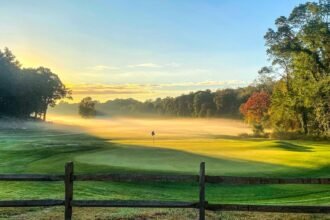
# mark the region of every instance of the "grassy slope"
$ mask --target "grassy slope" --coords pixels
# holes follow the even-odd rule
[[[317,143],[298,141],[284,142],[264,140],[247,140],[231,139],[213,136],[206,138],[196,137],[183,139],[171,138],[160,138],[154,146],[150,140],[133,138],[110,140],[84,134],[77,134],[67,135],[67,132],[62,132],[46,130],[0,130],[0,173],[62,173],[65,161],[74,160],[76,172],[82,173],[93,172],[135,172],[198,173],[198,162],[206,161],[208,174],[252,176],[303,176],[320,177],[329,176],[330,169],[328,159],[330,155],[329,143],[321,142]],[[311,204],[330,205],[330,186],[312,186],[308,185],[292,186],[229,186],[207,185],[207,197],[210,202],[271,204]],[[102,199],[108,198],[125,199],[197,200],[198,188],[196,184],[178,184],[168,183],[158,184],[146,183],[142,184],[134,183],[76,183],[75,188],[75,199],[87,198]],[[63,198],[63,183],[52,183],[48,184],[40,183],[10,183],[0,183],[0,199],[39,198]]]

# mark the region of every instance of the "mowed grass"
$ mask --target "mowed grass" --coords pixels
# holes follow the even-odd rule
[[[240,139],[234,135],[246,130],[246,126],[236,121],[224,120],[154,119],[103,119],[82,121],[76,118],[53,118],[54,122],[64,124],[59,128],[54,125],[47,126],[10,129],[0,128],[0,173],[63,173],[65,161],[75,161],[75,173],[107,173],[111,172],[146,173],[197,174],[200,162],[205,160],[207,174],[212,175],[297,177],[330,177],[330,142],[288,141],[257,139]],[[207,201],[212,202],[254,204],[315,205],[330,205],[330,186],[324,185],[257,185],[249,186],[238,185],[234,186],[207,184]],[[153,200],[198,201],[198,185],[194,183],[125,183],[103,182],[76,182],[75,187],[75,199],[149,199]],[[63,198],[64,189],[63,183],[17,182],[0,182],[0,199],[26,199],[49,198]],[[154,143],[149,135],[151,130],[156,130],[156,138]],[[227,129],[228,133],[220,132]]]

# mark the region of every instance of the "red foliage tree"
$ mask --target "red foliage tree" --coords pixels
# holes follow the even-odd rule
[[[248,123],[254,123],[261,124],[262,122],[265,118],[268,112],[269,106],[270,108],[271,99],[269,94],[265,92],[261,91],[263,92],[257,92],[253,93],[247,101],[247,102],[241,105],[240,110],[240,111],[244,116]]]

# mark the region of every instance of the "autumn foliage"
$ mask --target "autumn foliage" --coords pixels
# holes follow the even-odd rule
[[[271,103],[271,99],[269,94],[265,92],[254,92],[247,101],[246,103],[242,104],[240,108],[240,112],[244,115],[245,119],[248,123],[252,124],[256,123],[257,124],[261,124],[263,120],[266,116]]]

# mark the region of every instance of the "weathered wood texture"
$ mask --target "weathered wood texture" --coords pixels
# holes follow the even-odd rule
[[[63,181],[64,179],[64,175],[49,175],[31,174],[0,174],[0,181]]]
[[[250,185],[255,184],[330,184],[330,178],[275,178],[253,177],[241,177],[221,176],[206,176],[206,182],[209,183],[233,184],[246,184]]]
[[[72,202],[72,206],[75,207],[122,207],[143,208],[195,208],[199,207],[197,202],[192,202],[162,201],[154,201],[132,200],[73,200]]]
[[[72,207],[71,203],[73,199],[73,162],[67,162],[65,166],[65,181],[64,179],[65,187],[65,208],[64,219],[67,220],[71,220],[72,218]]]
[[[48,199],[44,200],[15,200],[3,201],[5,200],[0,201],[0,207],[24,207],[49,206],[63,206],[64,204],[64,200],[55,200]]]
[[[202,162],[200,165],[199,185],[199,220],[205,220],[205,202],[206,204],[205,197],[205,162]]]
[[[198,182],[198,178],[199,179],[198,175],[159,175],[137,174],[100,174],[98,175],[75,175],[74,178],[75,181],[108,181],[129,182],[144,182],[148,181],[159,182]]]
[[[199,182],[199,175],[151,175],[143,174],[84,174],[82,175],[74,175],[74,181],[107,181],[130,182],[158,181],[161,182]],[[330,184],[330,178],[276,178],[254,177],[243,177],[221,176],[210,176],[206,175],[205,178],[205,182],[210,183],[233,184]],[[51,175],[29,174],[0,174],[0,181],[64,181],[64,175]]]
[[[330,206],[294,206],[272,205],[246,205],[224,204],[208,204],[206,207],[207,210],[218,211],[240,211],[261,212],[272,212],[291,213],[330,213]]]

